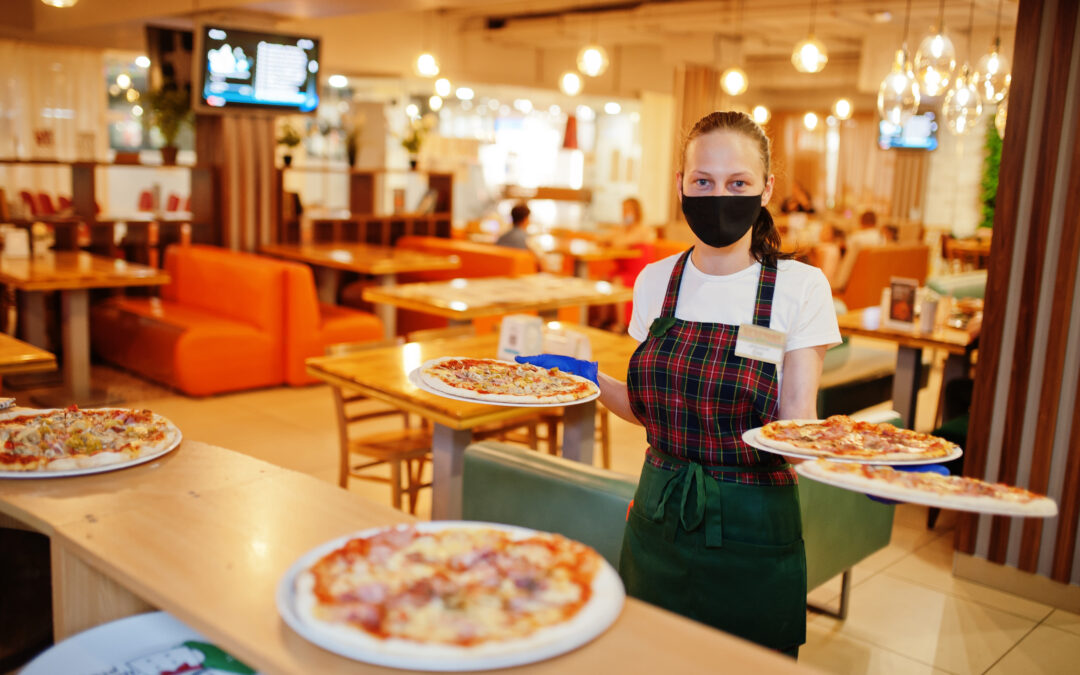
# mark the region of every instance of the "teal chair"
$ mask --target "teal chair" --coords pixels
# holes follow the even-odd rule
[[[489,441],[471,444],[465,452],[463,479],[463,519],[509,524],[558,533],[592,546],[614,566],[618,564],[626,515],[638,478],[531,451],[519,446]],[[890,542],[894,507],[871,501],[864,495],[801,479],[799,486],[807,564],[807,588],[811,589],[836,576],[843,575],[838,609],[810,608],[845,619],[850,601],[851,567]],[[899,421],[894,412],[888,417],[879,416],[872,421]]]
[[[951,295],[955,298],[984,298],[987,279],[987,270],[977,270],[969,272],[936,276],[928,278],[926,283],[927,287],[942,296]]]

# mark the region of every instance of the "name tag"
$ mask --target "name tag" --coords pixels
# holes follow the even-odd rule
[[[735,346],[735,355],[742,357],[772,363],[778,366],[782,364],[785,351],[786,333],[751,324],[740,324]]]

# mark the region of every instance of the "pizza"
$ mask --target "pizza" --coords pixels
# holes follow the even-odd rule
[[[837,486],[886,498],[953,509],[1021,516],[1050,517],[1057,515],[1057,505],[1052,499],[1015,486],[990,483],[976,478],[897,470],[891,467],[820,460],[800,464],[795,468],[801,475]]]
[[[891,462],[941,460],[954,458],[960,451],[959,446],[944,439],[928,434],[899,428],[889,424],[860,421],[845,415],[835,415],[823,420],[788,420],[772,422],[761,427],[757,440],[765,447],[778,451],[826,458],[880,462]]]
[[[548,369],[533,365],[483,358],[445,357],[429,361],[421,366],[419,373],[420,381],[434,391],[479,401],[525,405],[546,405],[572,403],[595,397],[600,393],[597,385],[588,379],[552,368]]]
[[[133,410],[117,408],[97,409],[82,409],[72,406],[66,409],[44,410],[15,410],[0,416],[0,472],[50,472],[89,469],[130,462],[172,449],[181,439],[180,431],[172,423],[148,410]]]
[[[342,539],[337,545],[304,563],[295,578],[293,592],[296,615],[305,628],[334,641],[334,647],[379,663],[378,656],[397,655],[412,659],[408,664],[432,666],[422,661],[425,657],[457,659],[514,653],[569,640],[576,646],[602,631],[617,617],[624,595],[619,577],[594,549],[559,535],[485,523],[435,522],[378,529]]]

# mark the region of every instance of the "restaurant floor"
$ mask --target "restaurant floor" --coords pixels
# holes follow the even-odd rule
[[[1080,616],[952,577],[950,571],[954,514],[944,513],[932,531],[926,529],[926,509],[910,505],[898,507],[890,545],[855,566],[850,614],[845,622],[808,612],[808,640],[800,652],[800,662],[834,673],[969,673],[1018,674],[1075,672],[1080,659]],[[182,397],[113,370],[95,366],[94,378],[124,392],[127,405],[147,407],[174,420],[187,438],[212,443],[326,480],[329,486],[337,481],[337,431],[331,391],[323,386],[272,389],[201,399]],[[612,469],[636,475],[642,462],[645,442],[643,429],[612,417]],[[918,429],[931,429],[941,367],[937,367],[920,397]],[[377,501],[389,501],[387,485],[353,480],[349,489]],[[839,577],[810,592],[810,601],[833,606],[839,595]],[[419,512],[423,518],[430,512],[429,491],[422,491]]]

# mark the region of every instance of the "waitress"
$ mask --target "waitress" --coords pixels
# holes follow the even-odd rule
[[[716,111],[699,120],[685,140],[676,185],[683,212],[696,240],[690,251],[651,264],[642,271],[635,285],[630,335],[641,342],[630,360],[627,383],[600,374],[601,402],[621,417],[645,425],[649,447],[626,527],[619,571],[630,595],[793,656],[805,639],[806,575],[796,474],[781,456],[756,451],[742,440],[742,432],[777,419],[816,418],[816,396],[826,347],[841,342],[829,285],[819,269],[791,260],[779,251],[780,237],[766,208],[773,191],[769,139],[749,115]]]

